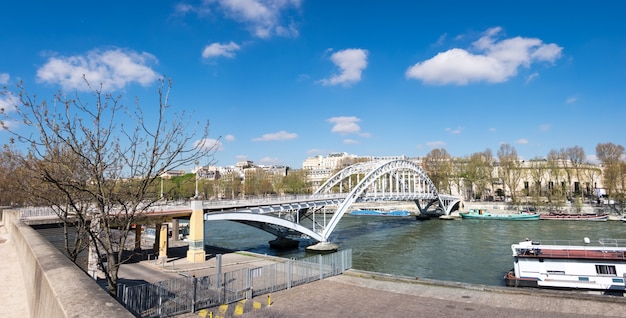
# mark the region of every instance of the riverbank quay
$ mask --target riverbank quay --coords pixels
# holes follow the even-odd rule
[[[343,274],[271,294],[271,305],[263,308],[245,313],[242,317],[272,317],[276,318],[321,317],[462,317],[466,318],[503,317],[549,317],[553,318],[578,317],[624,317],[626,305],[626,298],[622,297],[581,294],[577,292],[517,288],[477,285],[393,276],[377,273],[350,270]],[[252,299],[256,302],[263,303],[268,296]],[[218,308],[210,308],[215,313]]]
[[[567,291],[480,285],[392,275],[351,269],[342,274],[269,294],[255,297],[244,302],[226,304],[175,316],[184,318],[217,316],[224,317],[261,317],[288,318],[307,317],[448,317],[482,318],[487,317],[623,317],[626,309],[626,298],[586,293],[578,291]],[[164,265],[151,260],[122,266],[133,267],[152,278],[158,277],[157,272],[167,275],[193,275],[200,276],[215,273],[216,269],[215,257],[213,253],[204,263],[189,263],[182,259],[177,263],[175,255]],[[281,260],[275,257],[246,252],[222,251],[223,272],[243,267],[253,267]]]

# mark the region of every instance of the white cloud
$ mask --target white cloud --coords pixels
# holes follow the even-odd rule
[[[441,141],[430,141],[426,143],[428,147],[435,149],[436,148],[441,148],[445,146],[446,144],[445,142]]]
[[[451,128],[446,128],[445,131],[449,132],[451,134],[459,134],[461,133],[463,128],[461,127],[459,127],[455,129]]]
[[[530,142],[527,139],[523,138],[519,139],[514,142],[517,144],[527,144]]]
[[[571,104],[576,102],[577,100],[577,98],[575,97],[570,97],[566,99],[565,103],[567,104]]]
[[[206,4],[216,3],[225,12],[227,16],[245,25],[254,36],[261,38],[268,38],[273,35],[286,36],[298,36],[298,32],[294,24],[288,19],[283,19],[282,14],[290,9],[299,9],[301,5],[301,0],[217,0],[215,1],[205,1]]]
[[[229,142],[235,141],[235,136],[229,134],[225,136],[224,139]]]
[[[5,85],[3,84],[8,84],[8,83],[10,79],[10,75],[7,73],[0,73],[0,84]]]
[[[10,91],[6,93],[8,94],[0,94],[0,109],[1,109],[5,112],[11,112],[15,110],[15,108],[19,101],[13,93],[13,92]]]
[[[408,68],[405,75],[409,79],[417,79],[429,84],[444,85],[448,84],[465,85],[471,82],[478,82],[483,81],[493,83],[501,83],[516,75],[520,66],[528,68],[534,62],[552,62],[561,57],[562,48],[555,44],[545,44],[540,39],[517,37],[497,41],[496,37],[501,30],[500,26],[486,31],[482,37],[473,43],[473,49],[476,53],[463,49],[455,48],[439,53],[432,58],[418,63]]]
[[[358,144],[359,142],[355,140],[351,139],[345,139],[344,141],[343,139],[343,144],[348,145],[354,144]]]
[[[205,139],[201,139],[194,142],[194,147],[197,148],[201,148],[207,150],[212,150],[219,151],[223,150],[222,144],[219,140],[207,138]]]
[[[295,139],[299,136],[295,133],[289,133],[285,131],[278,131],[280,132],[265,134],[260,137],[252,139],[254,140],[252,141],[281,141]]]
[[[308,150],[305,152],[310,155],[318,155],[326,153],[327,153],[331,152],[326,150],[320,149],[314,149],[316,148]]]
[[[551,125],[549,124],[544,124],[540,125],[540,131],[543,132],[547,132],[551,129]]]
[[[143,86],[148,86],[160,77],[148,64],[157,62],[156,58],[148,53],[138,53],[133,51],[120,49],[104,50],[96,50],[90,51],[85,55],[81,55],[65,57],[51,57],[42,67],[37,70],[37,80],[41,82],[60,85],[67,90],[89,90],[83,79],[83,74],[92,86],[98,86],[102,84],[103,91],[111,91],[120,89],[129,84],[135,82]]]
[[[231,41],[225,44],[215,43],[210,44],[205,47],[202,53],[202,58],[210,58],[222,56],[229,58],[233,58],[235,56],[235,52],[239,50],[240,46],[235,43]]]
[[[361,80],[362,71],[367,67],[367,59],[368,51],[363,49],[345,49],[347,50],[338,51],[331,55],[331,61],[340,69],[340,73],[332,76],[328,79],[322,79],[320,82],[324,85],[334,85],[341,84],[345,86],[348,86]]]
[[[359,133],[361,127],[356,123],[361,122],[359,118],[351,116],[342,116],[338,117],[334,117],[327,119],[327,122],[334,124],[331,130],[334,133],[338,133],[344,135],[346,134]]]
[[[11,129],[19,126],[20,122],[14,119],[8,118],[8,114],[15,111],[17,106],[18,102],[17,98],[10,92],[6,94],[0,95],[0,109],[3,114],[5,118],[0,121],[0,129],[7,128]]]
[[[282,161],[279,159],[275,157],[265,157],[261,159],[260,159],[258,163],[258,164],[263,165],[282,165]]]
[[[526,80],[526,84],[530,83],[532,81],[536,78],[539,77],[539,73],[535,72],[536,73],[533,73],[529,75],[528,76]]]

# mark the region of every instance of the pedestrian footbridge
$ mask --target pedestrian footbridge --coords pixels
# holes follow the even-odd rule
[[[221,201],[204,201],[202,207],[204,212],[203,217],[205,221],[222,220],[235,221],[259,228],[281,238],[298,236],[310,238],[319,242],[327,242],[331,234],[342,217],[353,208],[354,203],[392,201],[414,201],[422,216],[434,216],[447,215],[458,208],[459,198],[454,196],[440,194],[431,180],[418,164],[407,160],[394,160],[390,161],[374,161],[359,163],[349,166],[332,176],[312,195],[283,196],[251,200]]]

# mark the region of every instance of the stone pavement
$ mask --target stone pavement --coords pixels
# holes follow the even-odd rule
[[[0,225],[0,313],[0,317],[28,317],[29,313],[27,304],[26,289],[23,282],[21,270],[16,251],[10,240],[7,230],[2,222]]]
[[[457,283],[403,279],[372,273],[349,271],[348,273],[271,294],[271,306],[244,314],[243,317],[416,317],[462,317],[466,318],[503,317],[626,317],[626,298],[595,295],[582,295],[577,293],[463,284]],[[264,303],[266,296],[260,296],[252,300]]]
[[[268,307],[269,295],[261,295],[245,302],[210,308],[194,313],[180,315],[177,317],[209,317],[209,312],[215,317],[272,317],[276,318],[321,317],[460,317],[468,318],[501,317],[513,318],[518,317],[626,317],[626,298],[622,297],[595,295],[569,291],[560,291],[489,286],[400,277],[382,274],[351,270],[344,274],[270,294],[271,302]],[[240,266],[247,262],[254,262],[256,256],[246,260],[245,255],[229,254],[232,258],[240,258]],[[187,271],[195,266],[208,268],[207,264],[186,264]]]

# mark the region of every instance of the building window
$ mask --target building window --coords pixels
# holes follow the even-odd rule
[[[613,265],[595,265],[597,274],[604,275],[616,276],[616,267]]]

